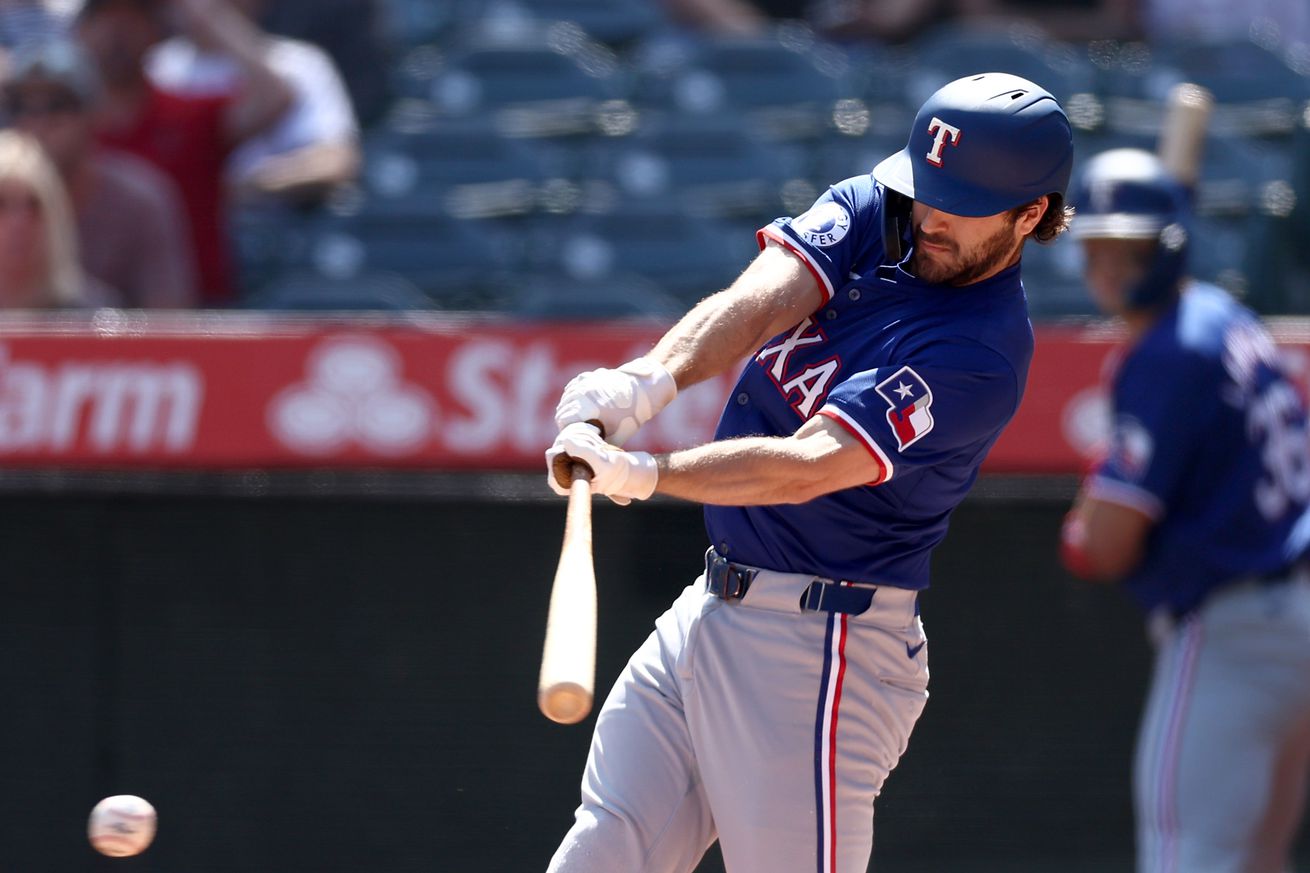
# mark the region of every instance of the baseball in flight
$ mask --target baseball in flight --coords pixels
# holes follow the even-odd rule
[[[132,795],[116,795],[105,798],[95,805],[90,815],[88,823],[88,837],[91,844],[101,854],[112,857],[125,857],[139,854],[150,845],[156,833],[157,815],[153,806],[143,798]]]

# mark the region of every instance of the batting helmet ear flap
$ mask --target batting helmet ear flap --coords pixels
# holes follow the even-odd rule
[[[885,186],[883,190],[882,219],[882,238],[885,254],[885,263],[895,265],[903,259],[910,222],[912,199]]]

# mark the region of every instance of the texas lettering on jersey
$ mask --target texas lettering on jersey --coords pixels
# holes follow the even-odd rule
[[[828,337],[808,316],[780,341],[764,348],[757,354],[756,359],[796,413],[807,420],[821,405],[841,368],[840,356],[836,355],[821,360],[795,364],[792,359],[797,350],[826,343]],[[933,428],[934,420],[931,410],[933,395],[928,383],[911,367],[904,365],[874,387],[887,404],[886,420],[895,436],[899,450],[903,451],[929,433]]]
[[[806,317],[780,342],[766,347],[757,354],[756,361],[767,369],[769,376],[794,410],[804,419],[808,419],[820,406],[841,367],[840,357],[836,355],[821,361],[790,367],[791,357],[798,348],[825,343],[828,338],[810,317]]]

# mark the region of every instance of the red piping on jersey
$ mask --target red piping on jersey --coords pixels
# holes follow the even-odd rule
[[[802,261],[816,280],[825,297],[825,303],[831,301],[835,295],[835,291],[826,275],[819,270],[812,261],[811,256],[784,235],[775,230],[771,225],[757,231],[757,242],[761,251],[766,247],[766,240],[773,240],[800,257]]]
[[[878,465],[879,473],[875,479],[864,484],[874,486],[881,484],[887,480],[887,469],[876,448],[870,445],[863,435],[838,415],[821,408],[816,414],[821,415],[837,423],[857,440],[868,452]]]

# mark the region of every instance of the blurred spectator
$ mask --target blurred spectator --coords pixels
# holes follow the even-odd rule
[[[357,116],[364,127],[380,119],[387,109],[390,101],[390,78],[392,49],[389,43],[383,0],[274,0],[264,3],[260,22],[267,31],[318,45],[328,53],[343,77]]]
[[[1305,0],[1185,0],[1147,0],[1140,4],[1141,24],[1147,35],[1156,40],[1190,40],[1217,41],[1252,38],[1285,51],[1305,53],[1310,50],[1310,3]]]
[[[1143,0],[1064,0],[1056,4],[1048,0],[954,0],[958,13],[980,24],[991,20],[997,23],[1008,22],[1018,19],[1034,24],[1052,38],[1071,41],[1087,41],[1103,39],[1132,39],[1141,37],[1139,17]]]
[[[0,132],[0,309],[51,308],[102,305],[107,297],[106,289],[83,274],[78,264],[76,233],[68,201],[55,169],[36,141],[18,131],[4,130]]]
[[[718,36],[733,37],[747,37],[761,35],[769,27],[770,15],[763,9],[746,0],[663,0],[667,9],[679,21]],[[781,18],[802,18],[802,9],[796,9],[794,14],[786,14],[794,10],[787,10],[777,16]]]
[[[266,39],[266,61],[296,93],[292,107],[271,128],[241,145],[228,160],[228,180],[242,198],[274,197],[297,200],[319,200],[336,186],[353,179],[359,167],[358,128],[347,91],[331,59],[323,50],[307,42],[269,35]],[[209,39],[203,43],[179,35],[154,48],[148,60],[148,71],[155,84],[164,90],[196,97],[232,96],[242,89],[242,70],[238,61]],[[228,0],[250,19],[255,19],[264,4],[263,0]]]
[[[173,183],[158,170],[136,157],[106,151],[95,144],[93,126],[100,91],[90,64],[76,46],[66,41],[30,44],[16,52],[5,92],[7,109],[16,127],[37,139],[61,175],[76,217],[82,264],[86,272],[122,294],[112,305],[145,308],[178,308],[194,306],[197,301],[194,262],[184,213]]]
[[[939,23],[954,10],[955,0],[665,0],[667,7],[676,17],[720,35],[733,36],[751,36],[763,34],[775,20],[803,20],[819,31],[833,38],[869,38],[893,42],[907,41],[930,25]]]
[[[197,263],[202,300],[209,305],[231,301],[234,291],[226,230],[226,201],[223,182],[224,165],[234,148],[274,124],[291,104],[292,92],[266,62],[260,32],[223,0],[87,0],[77,22],[77,33],[97,64],[106,92],[98,131],[101,143],[143,157],[164,171],[177,185],[188,216]],[[151,84],[144,69],[147,51],[167,35],[166,25],[170,20],[197,41],[220,46],[240,64],[244,86],[234,97],[195,98],[165,93]]]
[[[1088,41],[1098,39],[1150,39],[1154,41],[1224,41],[1250,38],[1292,53],[1310,51],[1310,3],[1305,0],[1065,0],[1059,4],[1043,0],[951,0],[959,13],[975,20],[1021,18],[1032,22],[1057,39]]]

